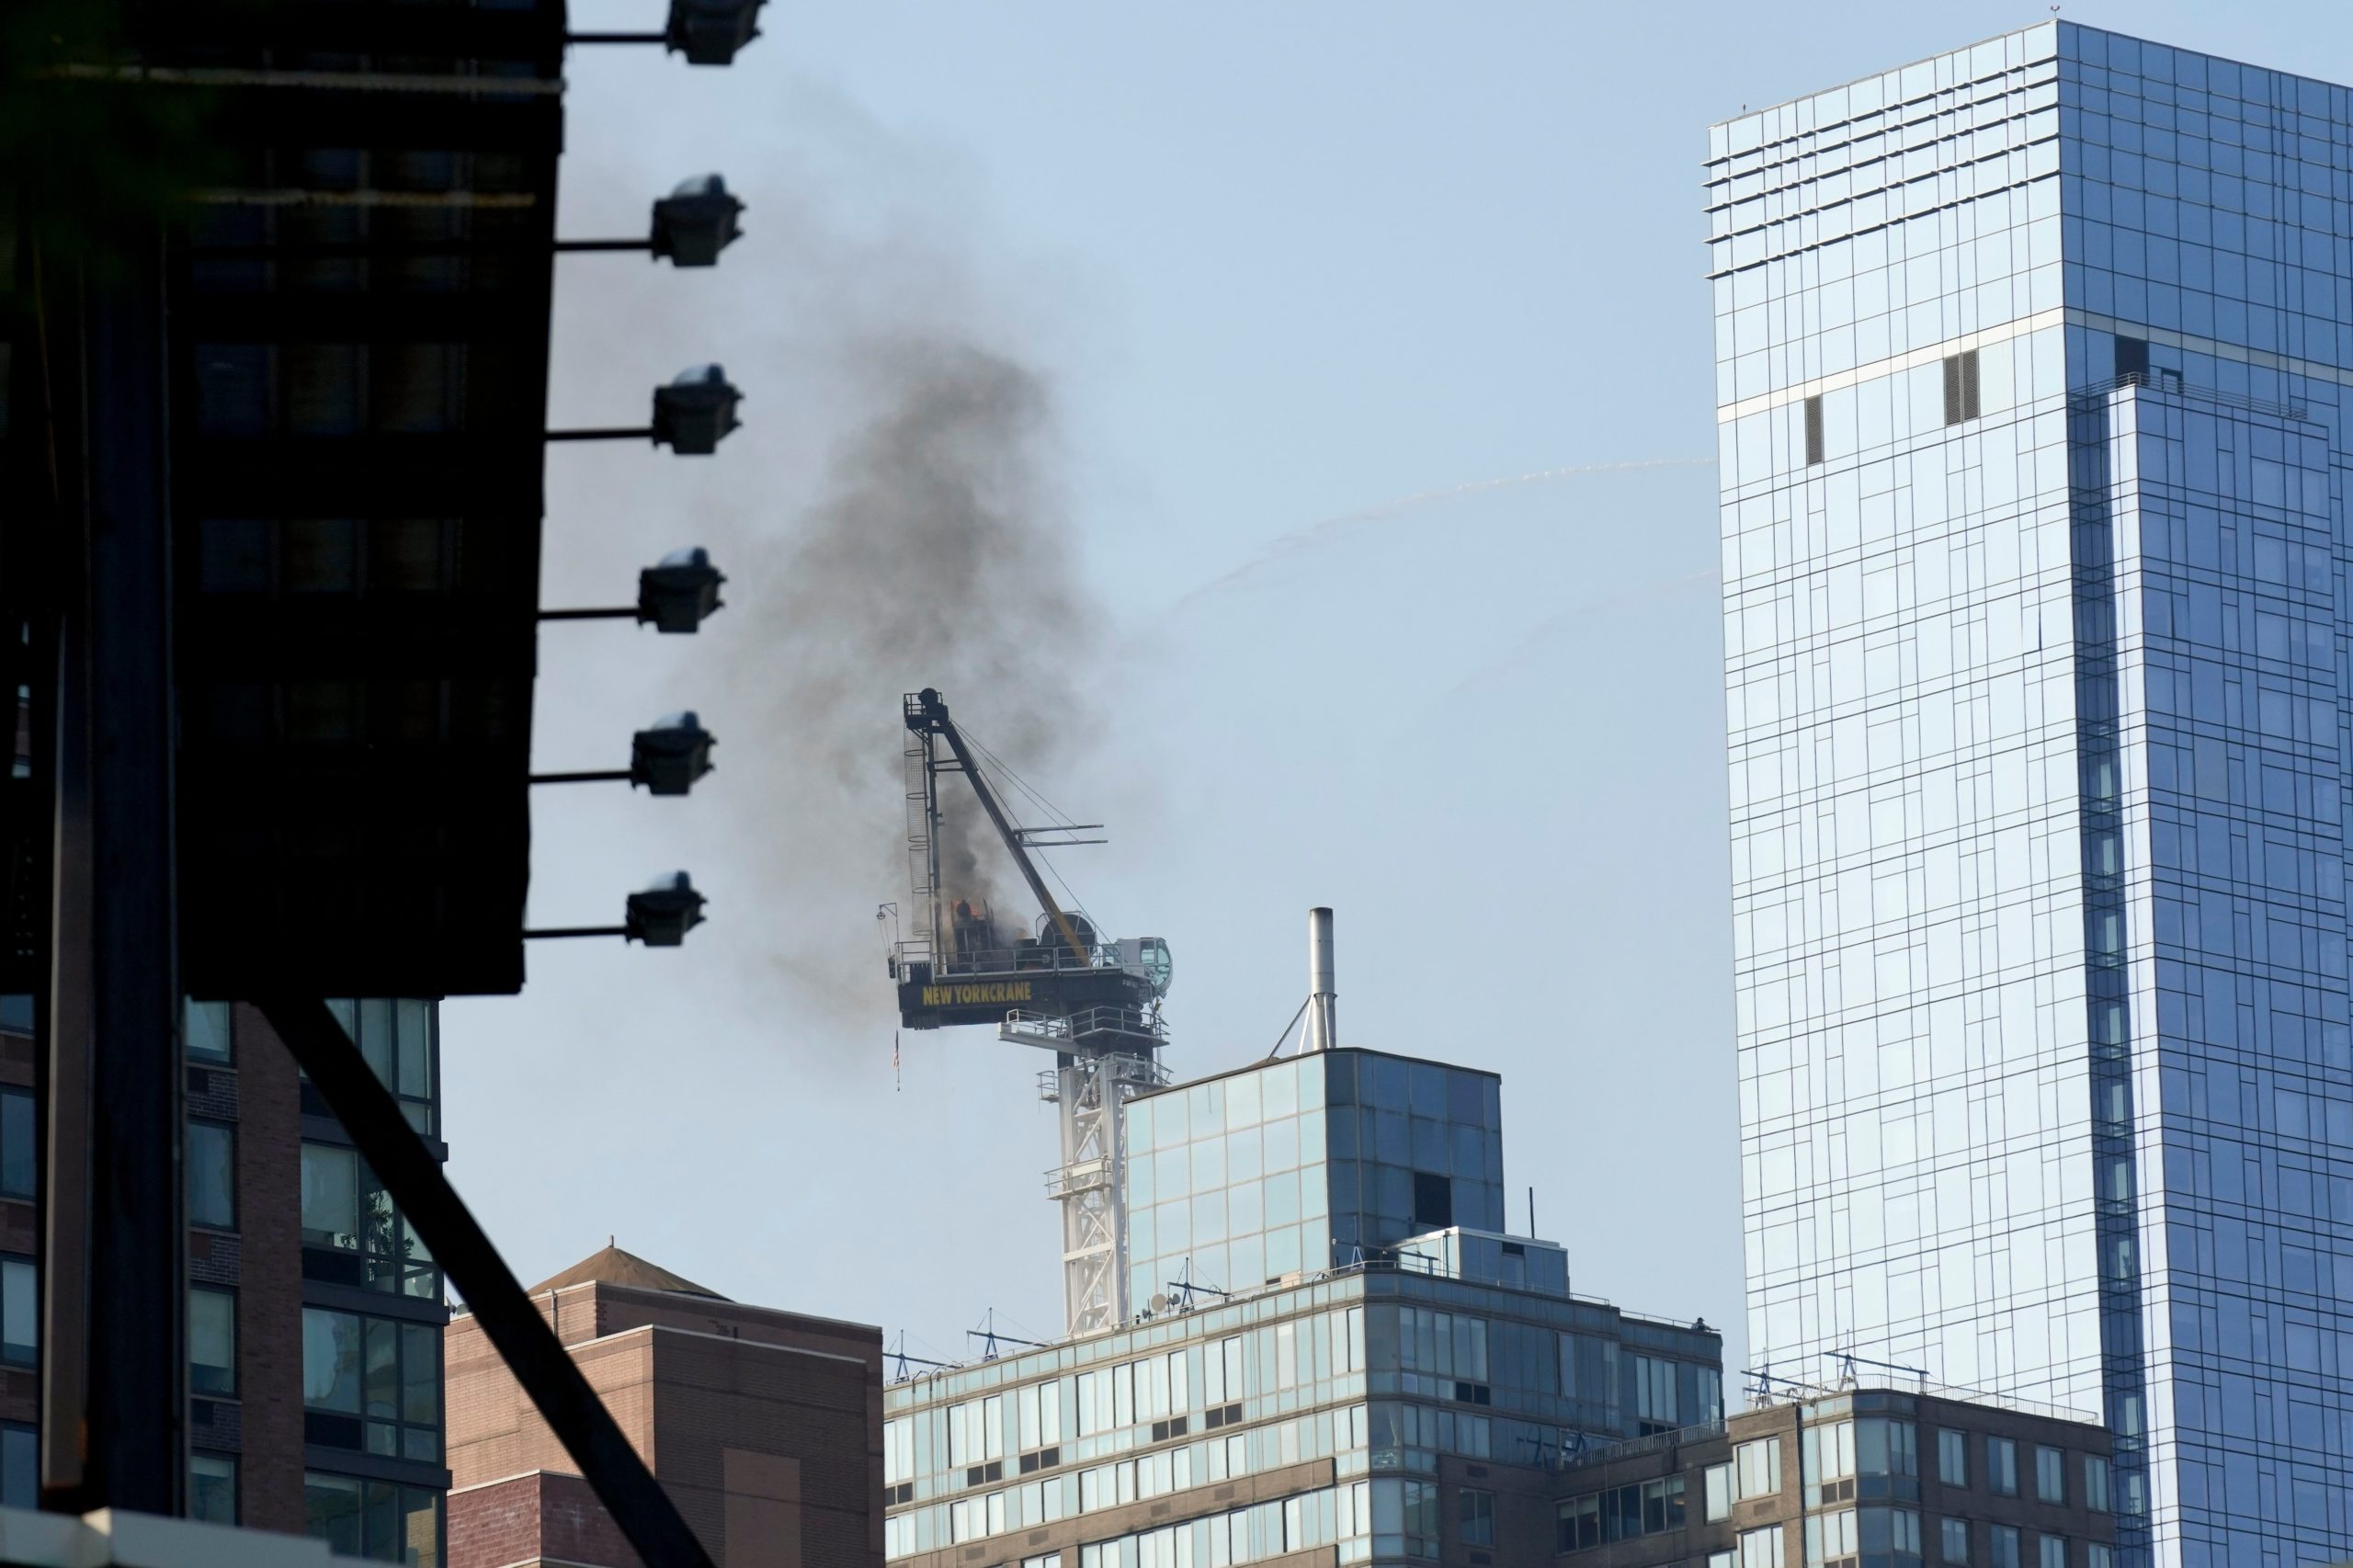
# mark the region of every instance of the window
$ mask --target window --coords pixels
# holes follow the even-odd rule
[[[1679,1425],[1677,1382],[1677,1364],[1671,1360],[1637,1354],[1630,1357],[1635,1396],[1635,1412],[1642,1432],[1671,1431]]]
[[[2016,1444],[2013,1440],[1990,1437],[1986,1439],[1987,1458],[1987,1489],[1998,1495],[2014,1496],[2018,1493]]]
[[[1685,1479],[1678,1475],[1621,1486],[1573,1499],[1559,1506],[1555,1549],[1564,1552],[1605,1543],[1635,1540],[1649,1535],[1683,1528],[1687,1521]]]
[[[1938,1479],[1944,1486],[1967,1487],[1968,1482],[1967,1443],[1964,1433],[1942,1429],[1938,1434]]]
[[[202,1287],[190,1287],[188,1299],[188,1335],[190,1392],[203,1395],[229,1395],[236,1392],[236,1299],[231,1291]]]
[[[1459,1534],[1462,1544],[1477,1546],[1491,1546],[1495,1545],[1494,1495],[1493,1492],[1465,1488],[1457,1494]]]
[[[1968,1564],[1970,1529],[1968,1522],[1962,1519],[1948,1518],[1941,1522],[1941,1556],[1944,1562],[1958,1565]]]
[[[1801,1431],[1799,1446],[1805,1506],[1812,1507],[1832,1502],[1850,1499],[1856,1494],[1852,1481],[1841,1481],[1857,1473],[1856,1422],[1848,1420],[1807,1426]]]
[[[238,1522],[237,1476],[238,1460],[230,1455],[195,1451],[190,1454],[188,1509],[189,1517],[214,1523],[233,1525]]]
[[[1733,1467],[1729,1462],[1707,1467],[1703,1477],[1704,1517],[1710,1521],[1719,1521],[1728,1517],[1732,1494]]]
[[[435,1014],[432,1003],[415,999],[332,999],[328,1006],[350,1035],[379,1078],[393,1094],[410,1124],[420,1132],[435,1134]],[[314,1108],[323,1113],[325,1108],[321,1101]]]
[[[306,1442],[434,1462],[440,1458],[441,1387],[440,1329],[429,1324],[406,1323],[305,1306],[303,1310],[303,1376]]]
[[[1734,1451],[1734,1465],[1737,1480],[1736,1495],[1741,1501],[1779,1493],[1781,1487],[1779,1446],[1778,1437],[1769,1437],[1738,1444]]]
[[[35,1102],[29,1090],[7,1086],[0,1089],[0,1197],[29,1199],[35,1197],[37,1176]]]
[[[1950,426],[1979,417],[1981,413],[1979,370],[1979,352],[1972,349],[1961,354],[1948,357],[1943,360],[1944,424]]]
[[[30,1258],[0,1256],[0,1363],[30,1367],[38,1362],[40,1296],[37,1264]]]
[[[1820,1568],[1821,1564],[1848,1561],[1856,1557],[1859,1550],[1857,1510],[1848,1508],[1833,1513],[1809,1515],[1803,1521],[1804,1561],[1809,1568]]]
[[[1804,460],[1807,466],[1818,465],[1825,461],[1823,397],[1817,395],[1804,399],[1803,415]]]
[[[39,1465],[36,1426],[23,1423],[0,1423],[0,1506],[34,1509],[39,1504]]]
[[[2085,1488],[2084,1506],[2091,1511],[2110,1512],[2110,1471],[2109,1460],[2098,1456],[2086,1455],[2084,1461]]]
[[[307,1535],[326,1542],[332,1551],[348,1556],[412,1564],[438,1563],[441,1560],[441,1494],[437,1491],[331,1474],[306,1472],[303,1479]]]
[[[428,1300],[439,1300],[438,1270],[420,1238],[354,1149],[305,1142],[301,1153],[301,1225],[304,1276],[331,1283],[348,1284]]]
[[[1868,1476],[1889,1475],[1909,1477],[1917,1475],[1916,1430],[1911,1422],[1882,1418],[1866,1417],[1856,1421],[1856,1473]]]
[[[2115,358],[2116,370],[2119,377],[2146,377],[2150,369],[2149,344],[2146,339],[2133,336],[2119,335],[2115,340]]]
[[[2064,1537],[2048,1534],[2040,1537],[2040,1568],[2068,1568],[2067,1540]]]
[[[1711,1552],[1707,1561],[1707,1568],[1738,1568],[1738,1552],[1731,1548]]]
[[[1989,1568],[2020,1568],[2019,1530],[2015,1526],[1995,1525],[1989,1528]]]
[[[1739,1568],[1783,1568],[1784,1561],[1783,1528],[1778,1525],[1765,1528],[1742,1532],[1738,1538]]]
[[[1407,1555],[1437,1559],[1440,1550],[1440,1493],[1438,1483],[1406,1479],[1404,1485],[1404,1549]]]
[[[1417,1171],[1413,1174],[1414,1194],[1414,1223],[1423,1229],[1442,1229],[1454,1224],[1451,1180],[1448,1176]]]
[[[234,1129],[224,1123],[191,1119],[186,1128],[185,1169],[188,1221],[192,1224],[220,1230],[235,1229]]]
[[[232,1061],[232,1039],[229,1004],[225,1002],[200,1002],[190,1000],[184,1005],[183,1038],[185,1053],[188,1061],[227,1064]]]
[[[1595,1494],[1573,1499],[1561,1505],[1557,1515],[1556,1552],[1567,1552],[1587,1549],[1601,1544],[1600,1514],[1600,1494]]]
[[[2036,1449],[2036,1493],[2038,1500],[2048,1503],[2063,1503],[2065,1499],[2065,1455],[2061,1449],[2038,1446]]]
[[[1906,1509],[1867,1508],[1858,1511],[1858,1537],[1859,1549],[1868,1560],[1881,1561],[1889,1554],[1917,1560],[1921,1550],[1919,1514]]]
[[[2086,1549],[2086,1568],[2113,1568],[2113,1553],[2110,1546],[2097,1542],[2087,1542]]]

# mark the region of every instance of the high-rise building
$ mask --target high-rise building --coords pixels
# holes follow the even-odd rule
[[[1254,1561],[1516,1564],[1552,1552],[1563,1456],[1643,1434],[1722,1429],[1721,1337],[1703,1323],[1663,1323],[1572,1294],[1562,1248],[1504,1230],[1500,1085],[1495,1074],[1365,1050],[1329,1048],[1140,1095],[1127,1105],[1123,1170],[1132,1297],[1151,1305],[1117,1328],[898,1382],[887,1392],[883,1471],[887,1556],[923,1568],[1017,1562],[1029,1568],[1212,1568]]]
[[[532,1289],[542,1314],[720,1568],[879,1568],[882,1561],[882,1343],[878,1328],[739,1303],[612,1245]],[[460,1312],[448,1333],[449,1568],[633,1568],[640,1562],[472,1317]]]
[[[183,1143],[188,1172],[190,1512],[198,1517],[318,1537],[344,1554],[435,1568],[444,1561],[444,1498],[450,1483],[443,1436],[442,1336],[449,1313],[436,1263],[256,1008],[191,1003],[186,1028],[189,1112]],[[329,1004],[431,1149],[440,1152],[437,1010],[433,1003],[370,999]],[[0,1167],[6,1165],[6,1124],[0,1124]]]
[[[1812,1378],[1852,1357],[2097,1414],[2111,1425],[2126,1560],[2264,1564],[2353,1556],[2353,1176],[2345,875],[2353,767],[2344,401],[2353,362],[2353,99],[2343,86],[2053,22],[1716,125],[1706,170],[1717,350],[1738,1040],[1751,1355],[1756,1367]]]

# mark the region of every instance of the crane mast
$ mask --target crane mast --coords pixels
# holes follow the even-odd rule
[[[1047,1174],[1048,1195],[1062,1208],[1066,1332],[1078,1335],[1117,1326],[1131,1315],[1126,1245],[1124,1104],[1135,1093],[1168,1081],[1158,1054],[1167,1040],[1159,1008],[1173,972],[1166,942],[1155,937],[1105,941],[1084,915],[1062,908],[1029,854],[1032,846],[1096,842],[1068,836],[1089,824],[1026,829],[1016,825],[938,690],[927,688],[904,698],[909,848],[920,926],[894,946],[891,961],[904,1026],[919,1028],[989,1024],[1002,1040],[1052,1051],[1056,1065],[1040,1072],[1040,1096],[1059,1108],[1061,1163]],[[1001,924],[978,888],[949,889],[943,883],[940,778],[961,773],[1041,911],[1033,935]]]

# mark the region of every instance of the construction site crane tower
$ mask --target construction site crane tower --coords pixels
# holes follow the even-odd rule
[[[1076,1335],[1118,1326],[1132,1313],[1128,1291],[1122,1107],[1131,1095],[1168,1081],[1159,1056],[1167,1040],[1160,1007],[1173,974],[1168,945],[1158,937],[1104,940],[1084,913],[1056,901],[1030,851],[1100,841],[1072,836],[1098,824],[1059,823],[1038,828],[1018,827],[938,691],[926,688],[904,698],[909,847],[915,906],[889,959],[904,1026],[917,1028],[991,1024],[1003,1040],[1051,1051],[1056,1065],[1039,1074],[1040,1096],[1059,1108],[1061,1162],[1047,1176],[1048,1192],[1062,1210],[1066,1332]],[[943,883],[941,777],[961,774],[1041,911],[1033,932],[1002,925],[980,888],[949,888]]]

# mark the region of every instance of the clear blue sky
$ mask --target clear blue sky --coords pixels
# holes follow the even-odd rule
[[[627,424],[657,378],[716,357],[748,392],[747,428],[711,460],[567,447],[551,458],[547,601],[613,603],[639,562],[684,541],[727,549],[730,608],[693,643],[590,623],[542,637],[540,766],[609,767],[631,727],[689,705],[719,733],[721,773],[684,803],[585,789],[547,793],[538,806],[533,918],[588,924],[656,869],[685,864],[713,899],[712,922],[676,953],[570,943],[535,952],[524,996],[450,1005],[443,1051],[452,1175],[528,1283],[618,1239],[730,1296],[906,1329],[915,1354],[959,1355],[984,1310],[1041,1335],[1060,1328],[1056,1222],[1040,1187],[1054,1137],[1029,1053],[972,1030],[906,1036],[899,1086],[873,906],[903,896],[891,706],[930,671],[873,670],[881,747],[857,810],[801,788],[793,735],[745,727],[752,695],[796,679],[774,580],[846,418],[827,346],[844,318],[960,323],[1046,371],[1061,415],[1057,479],[1108,632],[1086,671],[1113,717],[1099,746],[1035,781],[1115,841],[1060,864],[1108,927],[1173,942],[1175,1067],[1189,1076],[1262,1055],[1304,992],[1303,910],[1337,906],[1342,1040],[1501,1070],[1515,1225],[1532,1184],[1540,1232],[1567,1244],[1578,1290],[1727,1327],[1730,1368],[1743,1354],[1712,471],[1712,369],[1698,182],[1708,122],[2048,17],[2042,5],[916,5],[771,4],[767,33],[732,72],[693,71],[645,51],[575,51],[562,232],[629,233],[657,187],[715,166],[750,200],[749,234],[710,275],[596,256],[560,263],[555,422]],[[2344,82],[2353,48],[2335,6],[2110,2],[2064,17]],[[880,846],[864,878],[832,853],[800,879],[753,844]],[[1432,498],[1317,528],[1404,496],[1542,471],[1637,463]],[[581,27],[649,25],[659,0],[579,4]]]

